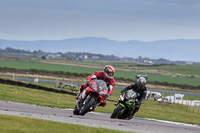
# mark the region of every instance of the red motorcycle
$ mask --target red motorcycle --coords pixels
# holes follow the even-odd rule
[[[77,101],[77,105],[76,105],[74,110],[73,113],[75,115],[85,115],[87,112],[91,111],[95,108],[103,101],[107,98],[108,94],[108,90],[106,82],[102,80],[96,80],[90,84],[80,95]]]

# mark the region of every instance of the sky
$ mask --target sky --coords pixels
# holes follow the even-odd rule
[[[200,0],[0,0],[0,39],[13,40],[60,40],[72,38],[95,37],[102,37],[113,40],[122,41],[135,40],[148,42],[150,41],[180,39],[200,39]]]

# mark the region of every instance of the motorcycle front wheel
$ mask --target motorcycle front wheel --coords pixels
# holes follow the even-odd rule
[[[81,109],[79,113],[80,115],[84,115],[89,111],[92,106],[93,108],[94,103],[95,105],[96,99],[93,97],[91,97],[91,98],[88,103],[89,104],[84,105]]]
[[[77,105],[76,105],[74,110],[73,111],[74,116],[75,115],[79,115],[79,110],[77,109]]]
[[[124,107],[119,104],[118,104],[116,108],[114,110],[110,118],[116,118],[120,117],[119,114],[120,114],[122,109],[124,109]]]

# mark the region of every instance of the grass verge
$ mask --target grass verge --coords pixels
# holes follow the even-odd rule
[[[77,133],[81,131],[81,133],[120,133],[124,131],[109,130],[111,129],[101,128],[88,127],[84,126],[71,124],[63,123],[48,121],[41,120],[29,118],[20,117],[4,115],[0,115],[0,128],[2,133],[38,133],[36,132],[43,133]],[[128,133],[127,131],[126,133]]]

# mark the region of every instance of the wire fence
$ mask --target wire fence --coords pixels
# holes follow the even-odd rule
[[[161,106],[163,110],[165,104],[169,104],[167,105],[173,104],[177,104],[175,105],[185,107],[185,111],[188,112],[193,112],[193,113],[197,112],[199,115],[200,111],[200,100],[192,100],[184,99],[184,95],[182,94],[178,94],[170,95],[165,93],[153,92],[152,93],[151,90],[146,98],[147,100],[151,100],[158,101],[158,102]]]

